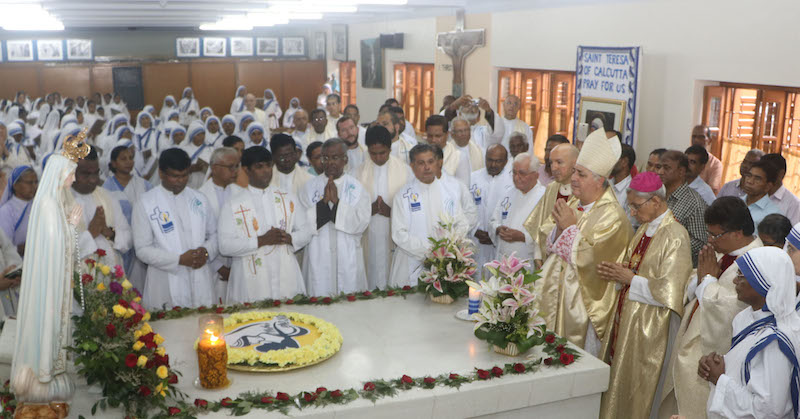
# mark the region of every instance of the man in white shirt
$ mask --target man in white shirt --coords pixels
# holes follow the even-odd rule
[[[775,153],[771,153],[763,156],[761,160],[765,159],[770,162],[777,169],[778,173],[777,181],[769,192],[770,200],[774,203],[781,209],[781,213],[787,217],[793,225],[800,222],[800,199],[785,187],[783,183],[787,170],[787,166],[785,158],[779,154]]]
[[[359,108],[354,104],[349,104],[344,108],[343,114],[352,118],[354,122],[358,129],[358,142],[363,145],[366,145],[365,142],[367,128],[363,126],[359,125],[360,117]]]
[[[308,217],[315,225],[313,236],[304,253],[303,270],[309,295],[326,296],[366,290],[367,282],[363,251],[361,243],[362,235],[367,228],[371,217],[371,197],[358,180],[344,172],[347,161],[346,145],[342,139],[334,138],[326,142],[322,147],[322,158],[324,174],[314,178],[306,184],[300,197],[300,201],[308,213]]]
[[[700,175],[704,170],[709,161],[709,154],[704,147],[694,145],[685,150],[689,163],[689,169],[686,175],[686,179],[688,186],[698,192],[698,193],[709,206],[716,198],[712,189],[703,179]]]
[[[77,227],[80,252],[81,258],[85,258],[100,249],[104,250],[114,263],[122,265],[121,255],[127,252],[132,246],[131,230],[117,200],[112,198],[104,188],[100,187],[98,156],[93,147],[91,151],[84,159],[79,160],[75,173],[75,181],[72,185],[71,192],[74,199],[83,209],[81,221]]]
[[[266,114],[263,110],[256,107],[256,98],[253,94],[249,93],[245,97],[245,110],[249,112],[254,116],[255,122],[261,123],[264,127],[268,127]],[[269,129],[265,133],[265,137],[269,138]]]
[[[295,141],[304,148],[305,148],[314,141],[308,141],[310,128],[308,125],[309,121],[309,115],[304,109],[299,109],[295,112],[293,120],[294,124],[294,129],[291,134]]]
[[[292,193],[295,197],[300,195],[306,183],[314,177],[296,163],[298,163],[298,155],[295,142],[289,135],[280,133],[273,136],[270,141],[270,150],[272,150],[272,159],[274,162],[276,170],[271,177],[271,184],[279,190]]]
[[[339,95],[335,94],[329,94],[327,98],[325,109],[327,113],[328,121],[328,125],[331,125],[335,127],[337,122],[342,115],[341,110],[341,99]]]
[[[337,130],[339,138],[343,139],[347,146],[347,150],[348,164],[345,171],[352,176],[357,177],[363,164],[364,164],[367,158],[367,147],[358,142],[358,135],[359,131],[355,121],[349,115],[343,115],[336,123]],[[330,100],[327,102],[330,104]]]
[[[634,229],[638,228],[638,223],[635,218],[631,216],[630,209],[627,204],[627,189],[630,185],[632,179],[631,174],[631,169],[635,163],[636,157],[634,149],[630,146],[626,144],[622,144],[622,149],[620,158],[612,170],[610,181],[614,192],[620,204],[625,211]]]
[[[746,154],[739,167],[740,178],[728,182],[723,185],[718,194],[717,197],[729,196],[733,196],[741,198],[747,195],[744,189],[744,180],[747,175],[753,163],[757,162],[765,153],[759,149],[751,149]]]
[[[483,267],[485,263],[491,262],[496,254],[496,246],[489,233],[491,217],[494,209],[500,201],[514,187],[511,172],[512,167],[508,163],[508,153],[501,144],[493,144],[486,151],[485,163],[486,167],[473,172],[470,177],[470,190],[477,213],[477,224],[475,230],[471,233],[473,242],[476,246],[475,259],[480,268],[476,272],[476,279],[487,272]]]
[[[235,182],[240,165],[239,151],[230,147],[222,147],[214,150],[210,158],[210,166],[211,176],[202,186],[199,191],[205,195],[213,214],[214,222],[218,222],[221,208],[228,200],[232,192],[231,185]],[[229,258],[220,255],[210,262],[211,270],[216,273],[214,302],[223,302],[227,299],[226,294],[230,272],[231,262]]]
[[[465,164],[469,166],[469,172],[471,173],[484,167],[484,149],[479,146],[471,137],[471,129],[469,121],[460,116],[450,121],[450,134],[457,149],[460,153],[460,158],[463,162],[460,164]],[[466,184],[469,184],[469,180],[467,180]]]
[[[161,184],[142,195],[134,208],[133,217],[134,243],[137,257],[148,266],[143,298],[144,305],[151,310],[174,306],[189,307],[208,306],[213,304],[214,292],[213,276],[208,261],[217,258],[217,233],[212,210],[203,194],[187,187],[191,161],[187,153],[181,149],[173,148],[162,151],[159,161],[159,176]]]
[[[244,151],[241,161],[249,180],[249,186],[238,191],[221,209],[218,225],[220,254],[232,257],[231,278],[228,284],[228,303],[256,301],[271,298],[286,298],[305,293],[306,289],[295,252],[305,246],[310,239],[313,228],[294,194],[282,191],[271,184],[272,160],[270,152],[263,147],[251,147]]]
[[[324,142],[331,138],[335,138],[337,134],[335,124],[330,122],[324,109],[316,109],[311,112],[310,116],[312,128],[308,130],[306,137],[306,144],[316,141]],[[295,119],[298,118],[296,114]],[[297,124],[296,119],[295,122]]]
[[[446,118],[439,115],[431,115],[426,120],[425,126],[426,132],[426,139],[429,144],[437,146],[441,148],[444,154],[443,167],[443,171],[449,175],[454,177],[466,185],[469,185],[469,180],[470,170],[468,161],[461,159],[461,152],[451,143],[447,141],[448,137],[448,124]]]
[[[515,188],[511,190],[496,206],[491,217],[489,233],[497,248],[495,259],[499,260],[504,256],[509,256],[514,252],[518,258],[532,262],[542,258],[538,245],[526,230],[523,225],[528,216],[544,194],[546,188],[538,183],[538,170],[540,163],[536,157],[528,153],[522,153],[514,158],[513,169],[513,180]]]
[[[403,121],[398,114],[387,109],[379,113],[376,124],[385,127],[392,135],[392,147],[391,154],[399,158],[404,162],[408,164],[409,162],[409,152],[413,146],[400,135],[400,128]]]
[[[534,151],[533,133],[529,125],[524,121],[517,118],[518,113],[521,107],[520,99],[515,95],[508,95],[503,102],[503,115],[500,119],[500,121],[504,126],[504,135],[501,142],[507,149],[509,146],[510,135],[515,132],[521,132],[525,134],[528,140],[530,153]]]

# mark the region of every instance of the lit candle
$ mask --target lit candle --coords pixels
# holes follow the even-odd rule
[[[479,291],[471,287],[470,286],[468,297],[468,314],[473,314],[478,312],[480,304],[481,294]]]
[[[221,331],[221,317],[217,316],[203,316],[200,321],[201,327],[206,326],[202,330],[197,349],[199,372],[199,380],[203,388],[213,389],[227,386],[229,383],[227,376],[227,349],[225,340],[220,337]]]

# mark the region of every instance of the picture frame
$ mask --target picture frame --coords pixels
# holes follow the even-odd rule
[[[581,97],[579,107],[579,123],[587,123],[591,128],[593,120],[600,119],[603,123],[605,130],[615,130],[623,133],[623,129],[625,118],[626,102],[621,100],[587,97]]]
[[[282,49],[281,56],[294,57],[306,56],[305,42],[305,37],[282,37],[281,40]]]
[[[180,38],[176,38],[176,56],[180,58],[188,58],[199,57],[201,56],[200,39],[199,37],[182,37]]]
[[[230,45],[230,55],[233,56],[240,57],[253,56],[254,54],[253,37],[229,37]]]
[[[345,24],[334,24],[332,28],[332,59],[340,61],[348,61],[348,26]]]
[[[67,60],[93,60],[93,43],[91,39],[67,39]]]
[[[227,57],[227,52],[226,48],[227,46],[227,39],[218,37],[203,37],[203,57]]]
[[[324,60],[326,57],[326,32],[315,32],[313,36],[313,40],[314,52],[311,58],[318,60]]]
[[[12,62],[17,61],[34,61],[34,49],[32,40],[8,40],[6,43],[7,60]]]
[[[360,41],[361,52],[361,85],[365,88],[384,88],[384,81],[383,58],[382,49],[380,43],[380,38],[365,39]]]
[[[256,40],[256,56],[279,56],[279,38],[275,37],[257,37]]]
[[[36,40],[37,59],[40,61],[60,61],[64,60],[64,55],[63,40],[59,39],[47,39],[43,40]]]

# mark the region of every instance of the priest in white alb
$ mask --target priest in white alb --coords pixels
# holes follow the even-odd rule
[[[484,264],[493,261],[496,255],[497,248],[489,233],[491,217],[494,209],[503,197],[507,195],[514,187],[511,171],[511,166],[508,162],[508,152],[502,145],[494,144],[487,149],[485,159],[485,168],[473,172],[470,177],[470,190],[477,212],[477,223],[475,228],[471,233],[471,238],[476,247],[475,258],[477,264],[481,269],[476,270],[476,278],[489,271],[483,268]]]
[[[305,186],[299,199],[315,226],[313,236],[304,253],[303,269],[308,295],[323,296],[360,291],[367,289],[367,282],[363,251],[361,242],[363,233],[368,227],[371,216],[371,196],[357,179],[345,173],[344,169],[347,164],[346,145],[342,139],[334,138],[325,142],[322,147],[322,161],[324,173],[310,180]]]
[[[271,185],[282,191],[290,192],[296,196],[300,196],[307,182],[314,177],[304,169],[298,165],[298,154],[296,150],[296,144],[293,138],[287,134],[274,134],[270,140],[270,148],[273,158],[275,170],[271,180]]]
[[[470,168],[469,159],[461,159],[461,153],[452,142],[448,142],[448,124],[445,117],[438,115],[431,115],[426,120],[425,127],[427,136],[426,138],[429,144],[439,146],[443,152],[443,172],[454,177],[466,185],[469,185]]]
[[[468,121],[462,117],[458,117],[450,122],[450,135],[456,148],[460,153],[460,157],[464,164],[468,165],[470,173],[478,170],[484,167],[484,156],[486,148],[481,147],[475,140],[471,138],[471,129]]]
[[[159,160],[159,176],[161,184],[142,195],[133,212],[134,243],[137,257],[148,266],[142,302],[149,309],[178,306],[187,307],[209,306],[213,304],[214,280],[209,262],[217,257],[217,233],[212,210],[203,194],[186,186],[189,178],[190,157],[183,149],[172,148],[162,151]]]
[[[397,245],[392,262],[392,269],[389,285],[395,287],[416,286],[423,267],[424,257],[430,246],[430,238],[443,217],[453,221],[456,232],[466,235],[470,228],[463,211],[457,191],[452,188],[446,188],[436,176],[440,168],[433,145],[419,144],[412,148],[409,154],[415,178],[401,188],[395,196],[391,214],[392,238]]]
[[[520,98],[515,95],[507,95],[503,102],[503,115],[496,123],[504,125],[504,133],[501,142],[507,149],[510,145],[510,137],[515,132],[520,132],[524,133],[527,139],[529,146],[528,151],[534,153],[534,145],[533,132],[529,124],[517,117],[521,106]]]
[[[390,269],[390,263],[395,245],[391,238],[391,215],[394,198],[401,187],[411,180],[413,175],[408,165],[397,157],[391,154],[392,135],[384,126],[377,125],[367,130],[365,141],[369,156],[367,160],[361,168],[358,179],[370,195],[371,205],[371,217],[369,226],[364,236],[364,246],[368,283],[369,289],[385,289],[388,284]]]
[[[307,215],[293,194],[282,191],[270,184],[272,173],[272,155],[264,148],[255,146],[245,150],[242,156],[242,163],[249,180],[249,185],[234,195],[221,209],[218,225],[220,254],[232,257],[231,275],[228,284],[227,303],[251,302],[271,298],[287,298],[306,292],[301,271],[294,253],[309,242],[313,227],[308,221]]]

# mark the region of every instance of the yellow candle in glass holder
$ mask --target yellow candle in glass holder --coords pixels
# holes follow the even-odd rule
[[[199,372],[199,379],[202,387],[210,389],[224,387],[228,385],[227,372],[227,350],[225,340],[218,337],[210,331],[207,331],[206,336],[199,341],[197,349]]]

